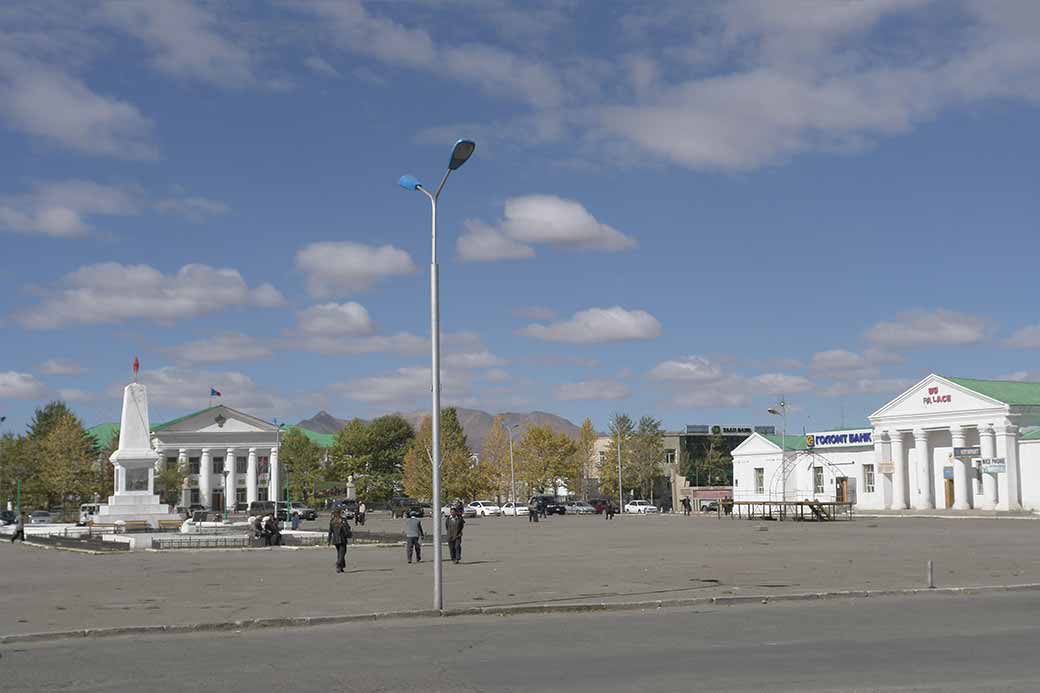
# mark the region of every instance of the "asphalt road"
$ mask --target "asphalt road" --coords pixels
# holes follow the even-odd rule
[[[68,641],[6,646],[0,650],[0,691],[276,690],[295,691],[618,691],[662,691],[717,690],[752,691],[913,690],[936,691],[1034,691],[1040,688],[1040,658],[1035,657],[1040,635],[1040,598],[1034,593],[1005,593],[981,596],[878,598],[816,603],[753,605],[691,609],[568,615],[409,620],[312,628]]]

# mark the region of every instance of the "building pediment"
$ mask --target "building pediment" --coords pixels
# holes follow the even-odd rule
[[[161,425],[154,429],[155,434],[174,433],[273,433],[277,431],[277,427],[273,424],[223,405],[219,405],[174,420]]]
[[[742,455],[769,454],[780,453],[780,447],[759,433],[752,433],[732,451],[731,455],[735,457]]]
[[[1004,411],[1008,408],[1005,403],[970,389],[936,374],[931,374],[916,384],[872,414],[869,419],[876,424],[878,420],[901,418],[920,418],[965,412],[988,411]]]

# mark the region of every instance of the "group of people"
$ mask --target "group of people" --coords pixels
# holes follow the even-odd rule
[[[257,516],[252,519],[252,524],[254,536],[257,540],[262,540],[264,546],[280,546],[282,541],[281,534],[281,525],[276,515],[265,515],[263,516]]]

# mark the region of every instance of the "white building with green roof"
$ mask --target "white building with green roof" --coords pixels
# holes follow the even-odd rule
[[[874,412],[867,428],[780,437],[754,434],[734,450],[734,500],[799,501],[807,499],[850,502],[863,509],[935,509],[1040,510],[1040,383],[955,378],[931,374]]]

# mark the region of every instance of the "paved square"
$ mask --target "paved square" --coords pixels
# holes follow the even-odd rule
[[[531,525],[526,518],[485,518],[467,522],[462,565],[445,564],[445,606],[633,601],[726,594],[770,594],[813,591],[924,587],[925,560],[934,560],[937,586],[967,586],[1040,582],[1040,523],[1034,520],[883,518],[826,524],[762,522],[679,516],[619,516],[611,522],[595,517],[556,517]],[[0,541],[4,589],[0,590],[0,634],[128,625],[196,623],[270,617],[333,615],[430,608],[432,600],[431,560],[407,566],[403,548],[350,547],[347,574],[335,574],[333,549],[140,552],[98,556],[11,545]],[[401,521],[373,516],[368,528],[398,531]]]

